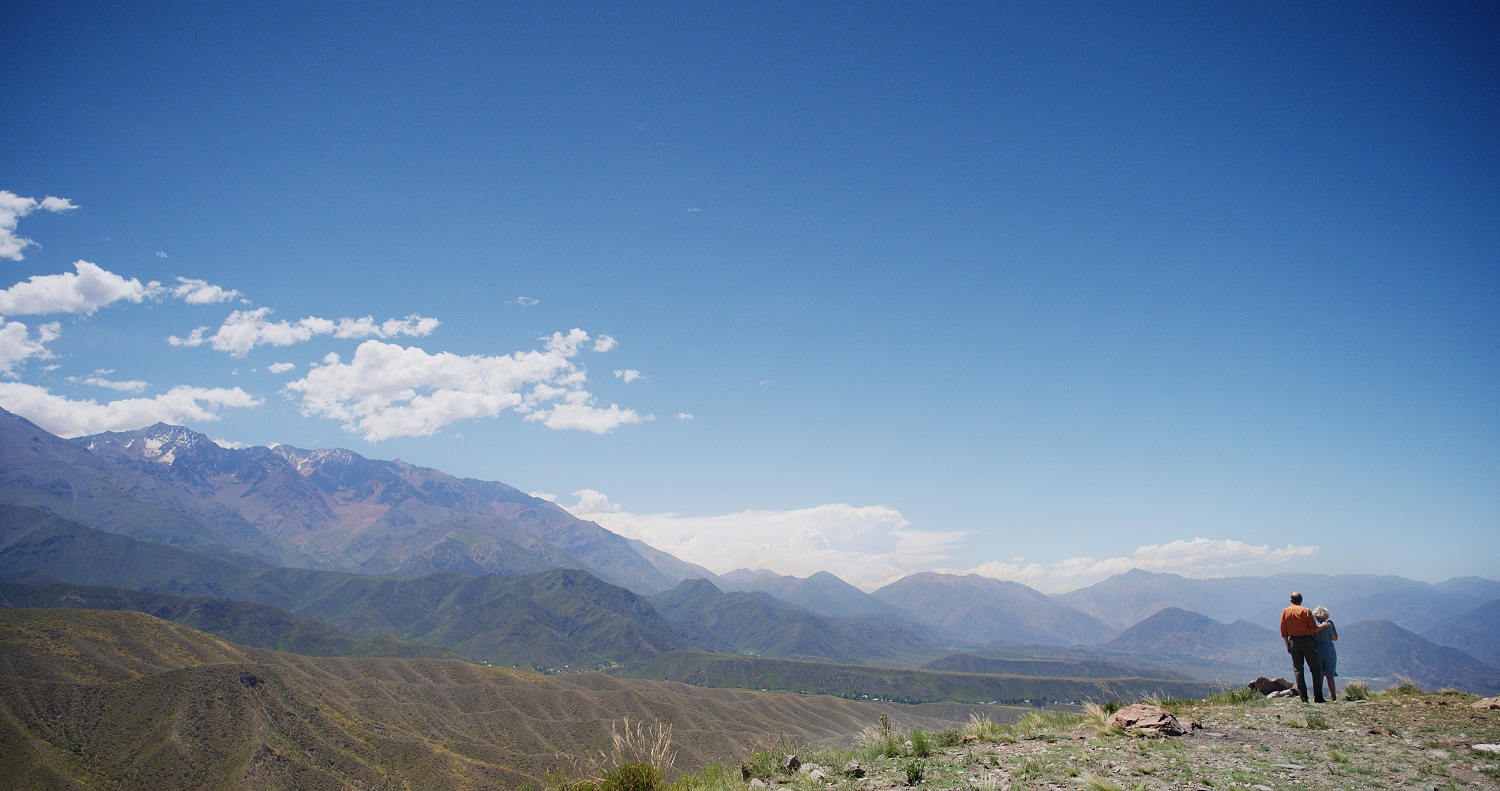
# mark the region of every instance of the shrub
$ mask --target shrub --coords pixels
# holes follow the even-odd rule
[[[904,772],[906,780],[906,785],[911,786],[921,782],[924,779],[927,766],[925,762],[919,758],[914,758],[903,763],[902,768]]]
[[[958,729],[949,728],[934,734],[934,740],[939,747],[952,747],[960,745],[962,742],[963,732]]]
[[[1383,694],[1399,696],[1419,695],[1423,694],[1423,690],[1413,682],[1407,679],[1402,679],[1401,683],[1391,688],[1385,690]]]
[[[1355,682],[1345,686],[1343,693],[1344,699],[1348,701],[1356,701],[1369,700],[1371,696],[1371,692],[1369,688],[1366,684]]]
[[[598,791],[656,791],[661,781],[661,772],[652,764],[641,762],[629,762],[606,772],[603,779],[598,785]]]
[[[912,755],[919,758],[923,758],[931,756],[932,752],[932,743],[926,732],[918,728],[913,728],[908,735],[908,741],[910,745],[910,750]]]

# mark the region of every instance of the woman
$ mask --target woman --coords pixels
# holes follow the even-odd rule
[[[1314,634],[1314,638],[1323,675],[1327,682],[1330,701],[1337,701],[1335,682],[1337,659],[1337,652],[1334,643],[1338,638],[1336,627],[1329,617],[1329,612],[1323,605],[1313,609],[1313,616],[1320,629]]]

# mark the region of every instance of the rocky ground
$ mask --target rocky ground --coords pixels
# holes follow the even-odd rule
[[[866,774],[852,778],[840,764],[769,777],[752,785],[841,788],[851,791],[903,788],[1001,790],[1091,788],[1095,791],[1150,789],[1250,789],[1258,791],[1297,789],[1500,789],[1500,710],[1474,707],[1477,698],[1462,693],[1385,693],[1364,701],[1306,705],[1292,698],[1208,703],[1164,703],[1186,731],[1176,736],[1136,734],[1105,728],[1098,711],[1093,718],[1033,716],[1028,723],[993,727],[986,738],[953,746],[935,746],[955,735],[934,735],[932,747],[911,744],[911,734],[897,732],[897,755],[877,756],[868,743],[849,754]],[[832,760],[845,757],[829,753],[808,758]]]

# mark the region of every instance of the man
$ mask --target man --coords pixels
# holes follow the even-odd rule
[[[1302,606],[1302,594],[1294,591],[1290,596],[1291,604],[1282,611],[1280,630],[1293,663],[1297,691],[1303,703],[1309,702],[1303,667],[1305,661],[1312,674],[1315,703],[1325,703],[1323,696],[1322,671],[1314,635],[1322,628],[1315,620],[1310,610]]]

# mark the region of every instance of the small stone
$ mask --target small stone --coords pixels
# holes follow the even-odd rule
[[[822,781],[828,777],[827,773],[822,768],[818,768],[807,773],[808,779],[816,781]]]
[[[784,759],[782,765],[783,769],[788,773],[794,773],[800,768],[801,764],[800,758],[795,754],[790,754]]]
[[[1271,766],[1274,768],[1292,771],[1299,771],[1307,768],[1303,765],[1292,763],[1278,763]]]
[[[759,778],[754,778],[749,783],[747,787],[759,789],[766,788],[767,784]]]
[[[846,777],[855,778],[863,778],[866,773],[865,769],[856,761],[849,761],[843,768],[842,772]]]

